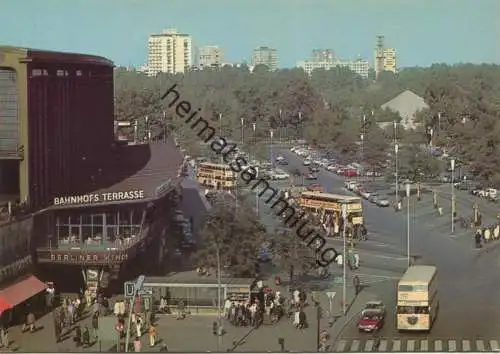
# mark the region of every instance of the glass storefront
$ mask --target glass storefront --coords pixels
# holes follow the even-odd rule
[[[118,246],[125,245],[140,237],[141,226],[145,211],[143,207],[131,207],[111,210],[104,210],[100,213],[90,209],[88,213],[82,210],[67,212],[58,212],[55,216],[55,234],[58,246],[78,247],[79,246]]]

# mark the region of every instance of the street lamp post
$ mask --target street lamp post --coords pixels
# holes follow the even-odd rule
[[[282,122],[282,109],[279,109],[279,140],[281,144],[282,142],[282,127],[283,129]]]
[[[454,231],[454,227],[455,207],[455,195],[454,180],[455,160],[456,159],[451,159],[450,164],[451,162],[451,198],[451,226],[451,232],[453,235]]]
[[[398,122],[394,121],[394,141],[395,161],[395,176],[396,180],[395,184],[396,190],[396,203],[398,203],[399,199],[399,185],[398,166],[398,151],[399,149],[397,141],[397,123]]]
[[[255,151],[256,145],[256,123],[254,123],[256,122],[252,123],[253,135],[253,149],[254,151],[253,158],[255,161],[256,157]]]
[[[407,182],[406,186],[407,206],[407,257],[407,262],[409,268],[411,264],[410,249],[410,204],[411,184]]]
[[[244,119],[242,116],[241,121],[241,144],[243,148],[244,140]]]
[[[361,150],[361,179],[363,182],[364,178],[364,143],[365,131],[366,117],[367,116],[363,115],[362,122],[362,131],[360,136]]]
[[[130,339],[131,328],[132,322],[131,323],[133,308],[134,310],[134,304],[136,297],[136,296],[140,295],[140,293],[143,288],[144,283],[145,281],[145,277],[144,275],[140,275],[137,279],[134,285],[134,290],[133,295],[130,301],[129,308],[128,318],[126,331],[125,348],[125,352],[128,352]]]
[[[273,137],[274,133],[273,129],[270,129],[270,153],[271,163],[272,167],[274,167],[274,163],[273,148]]]
[[[222,113],[219,113],[219,138],[222,138]],[[220,164],[223,164],[223,154],[221,154],[220,159]]]
[[[218,292],[217,290],[218,313],[217,311],[218,316],[217,337],[218,335],[217,347],[217,351],[220,352],[222,347],[222,336],[223,332],[222,323],[222,315],[221,311],[222,301],[222,296],[221,292],[222,288],[221,275],[221,271],[220,250],[219,243],[217,243],[216,251],[217,265],[217,286]]]
[[[398,166],[398,153],[399,147],[397,143],[396,142],[394,152],[395,150],[395,179],[396,179],[395,183],[396,193],[396,203],[400,202],[399,201],[399,185]]]
[[[299,110],[298,114],[300,129],[300,139],[303,139],[303,127],[302,116],[302,112],[300,111]]]
[[[347,260],[346,253],[346,243],[347,221],[347,205],[342,203],[343,230],[343,255],[342,259],[343,263],[343,290],[342,288],[343,296],[343,307],[342,312],[343,310],[343,315],[346,316],[347,312],[347,308],[346,283],[347,273],[346,264]]]

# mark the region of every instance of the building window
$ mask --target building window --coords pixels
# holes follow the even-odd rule
[[[64,70],[57,70],[56,75],[59,76],[66,76],[64,74]]]
[[[32,75],[33,77],[38,76],[42,76],[43,72],[42,73],[42,69],[32,69]]]
[[[82,76],[82,71],[81,70],[77,70],[76,72],[76,76]]]

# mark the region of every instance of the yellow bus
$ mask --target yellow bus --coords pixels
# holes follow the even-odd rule
[[[436,318],[439,306],[438,291],[437,268],[433,266],[418,265],[409,267],[398,283],[397,294],[396,326],[399,331],[429,331]]]
[[[197,165],[196,180],[203,186],[208,189],[223,190],[233,190],[236,186],[237,175],[228,165],[211,163],[209,162],[202,162]]]
[[[335,219],[338,220],[342,219],[342,204],[347,204],[347,217],[350,223],[354,225],[362,225],[364,221],[363,218],[363,207],[361,198],[357,197],[339,195],[316,191],[305,191],[307,192],[302,192],[299,200],[299,204],[303,210],[321,216],[331,216]]]

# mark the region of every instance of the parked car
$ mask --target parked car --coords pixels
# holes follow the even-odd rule
[[[346,177],[358,177],[359,175],[358,171],[356,169],[348,168],[343,171],[343,175]]]
[[[306,166],[310,166],[312,162],[311,160],[307,159],[305,161],[304,159],[303,165]]]
[[[316,173],[320,172],[320,168],[316,165],[313,165],[309,166],[309,171],[312,173]]]
[[[308,173],[305,178],[307,179],[305,180],[317,180],[318,178],[317,174],[315,173]]]

